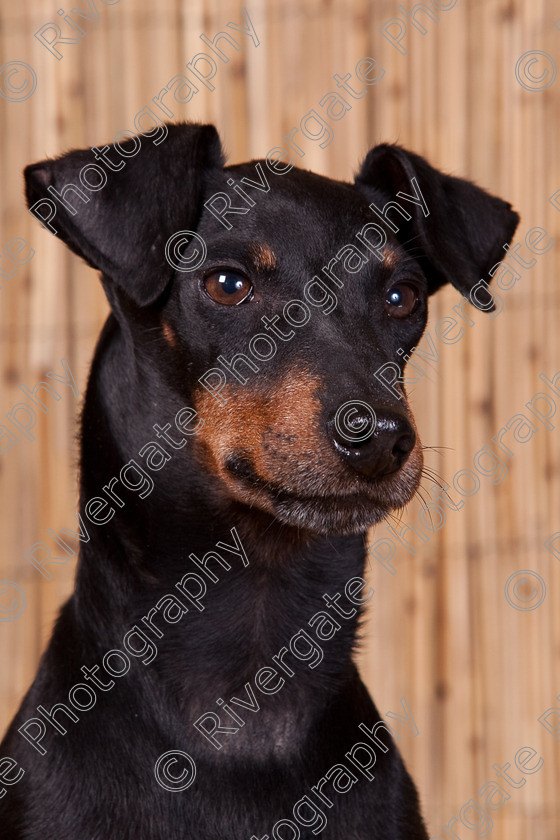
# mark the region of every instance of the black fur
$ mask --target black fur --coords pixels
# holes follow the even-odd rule
[[[270,835],[277,820],[294,818],[291,808],[359,741],[365,741],[360,722],[371,728],[380,718],[351,661],[360,616],[338,617],[340,628],[323,646],[324,659],[317,667],[286,657],[295,673],[276,694],[258,694],[253,678],[290,639],[326,606],[322,595],[341,593],[349,579],[363,575],[365,530],[415,493],[421,464],[418,443],[412,460],[403,449],[392,468],[385,467],[382,435],[368,476],[352,464],[362,453],[333,444],[332,417],[339,405],[353,399],[368,402],[387,423],[413,424],[406,402],[392,397],[373,374],[386,361],[403,364],[396,350],[415,347],[426,325],[426,296],[448,280],[465,294],[503,254],[518,221],[509,205],[465,181],[442,175],[420,158],[396,146],[379,146],[369,152],[354,186],[296,169],[278,176],[261,161],[271,191],[245,188],[257,204],[245,215],[229,216],[233,228],[227,231],[203,204],[219,190],[233,195],[226,179],[256,178],[255,162],[224,168],[218,136],[212,126],[178,124],[158,147],[144,140],[142,150],[74,215],[59,209],[54,224],[67,245],[101,272],[112,310],[96,348],[83,409],[80,510],[85,522],[85,506],[131,458],[144,466],[138,451],[185,406],[204,406],[205,427],[178,450],[159,440],[172,459],[151,475],[156,486],[146,498],[117,486],[124,504],[105,525],[88,525],[90,539],[81,546],[75,592],[62,610],[37,675],[1,745],[0,758],[12,757],[26,773],[0,800],[0,835],[7,840],[248,840]],[[400,191],[409,193],[415,176],[431,213],[427,217],[409,202],[410,221],[391,216],[401,229],[388,237],[390,256],[383,263],[372,257],[359,272],[343,274],[343,289],[330,284],[339,302],[328,316],[317,310],[291,341],[277,339],[278,353],[255,374],[245,369],[247,384],[228,379],[228,402],[222,406],[197,383],[221,355],[229,360],[263,329],[261,316],[281,314],[286,301],[303,298],[303,287],[368,222],[379,221],[367,205],[382,206]],[[167,594],[193,565],[188,555],[202,556],[223,542],[231,545],[234,526],[247,554],[248,566],[226,551],[231,569],[210,563],[219,581],[209,582],[202,612],[193,607],[176,624],[159,620],[163,639],[146,630],[159,652],[149,665],[131,656],[131,669],[109,690],[96,689],[96,704],[75,723],[60,713],[65,736],[48,724],[42,756],[17,730],[42,707],[68,702],[68,689],[85,680],[80,667],[99,665],[106,651],[123,648],[123,636]],[[334,794],[320,836],[334,840],[427,840],[415,789],[391,738],[379,729],[388,750],[378,749],[373,782],[361,777],[347,793]],[[217,750],[192,724],[208,710],[223,714],[215,700],[246,696],[245,683],[251,682],[261,711],[236,710],[246,723]],[[92,154],[79,151],[26,168],[26,187],[30,205],[75,179]],[[255,285],[253,299],[234,307],[215,303],[199,286],[209,266],[241,272]],[[166,240],[178,230],[196,230],[209,248],[203,267],[191,273],[176,272],[163,257]],[[168,750],[186,751],[196,764],[196,779],[183,793],[164,790],[153,776],[156,759]],[[412,276],[420,292],[418,306],[408,318],[389,318],[384,306],[388,288]],[[319,836],[300,824],[301,838]],[[273,836],[292,838],[289,825]],[[350,601],[343,595],[340,605],[350,614]],[[193,239],[184,254],[186,259],[198,245]]]

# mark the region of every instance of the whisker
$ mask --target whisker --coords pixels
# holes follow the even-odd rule
[[[421,472],[422,476],[425,477],[442,490],[444,490],[445,482],[443,476],[436,472],[428,468],[424,467]]]
[[[428,512],[430,518],[430,522],[433,524],[431,513],[428,506],[428,502],[424,496],[422,490],[423,492],[424,488],[420,489],[420,487],[418,487],[415,494],[419,497],[423,505],[426,509]]]

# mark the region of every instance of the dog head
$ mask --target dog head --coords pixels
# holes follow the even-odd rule
[[[169,406],[190,405],[197,413],[196,432],[174,458],[189,456],[224,500],[262,511],[286,524],[320,533],[360,532],[409,501],[417,489],[422,467],[422,450],[401,380],[405,362],[426,327],[428,297],[448,281],[481,309],[492,309],[492,296],[482,279],[499,262],[519,220],[508,204],[466,181],[439,173],[423,159],[397,146],[382,145],[370,150],[353,184],[331,180],[271,158],[225,167],[217,132],[211,125],[180,124],[167,126],[167,135],[160,145],[134,137],[95,162],[91,151],[78,151],[26,168],[25,177],[30,211],[101,274],[114,315],[130,336],[139,360],[158,372]]]

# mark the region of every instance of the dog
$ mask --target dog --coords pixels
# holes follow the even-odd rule
[[[352,184],[298,169],[292,160],[270,158],[226,167],[217,130],[209,124],[167,124],[165,141],[156,144],[139,135],[104,156],[113,166],[94,165],[87,149],[32,165],[24,171],[29,210],[100,274],[111,309],[95,350],[82,413],[80,507],[76,537],[81,543],[74,594],[63,607],[36,676],[0,748],[0,823],[4,840],[257,840],[323,837],[332,840],[427,840],[417,793],[395,745],[396,730],[382,719],[362,683],[352,658],[364,605],[373,595],[364,578],[366,530],[412,500],[422,475],[422,448],[401,379],[405,362],[426,328],[428,296],[449,282],[481,309],[492,309],[492,295],[483,279],[500,260],[519,220],[509,204],[467,181],[441,173],[422,158],[394,144],[371,148]]]

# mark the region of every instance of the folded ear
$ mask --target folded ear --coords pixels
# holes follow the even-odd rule
[[[165,245],[170,236],[178,230],[194,230],[199,221],[204,176],[210,168],[223,167],[224,162],[219,137],[213,125],[181,124],[166,125],[166,135],[157,145],[147,136],[132,137],[118,146],[72,151],[60,157],[28,166],[24,171],[27,201],[31,213],[53,233],[57,234],[76,253],[118,285],[141,307],[152,303],[165,289],[174,271],[165,258]]]
[[[520,218],[509,203],[489,194],[469,181],[443,174],[428,164],[426,160],[396,145],[383,144],[374,147],[367,155],[355,182],[373,198],[373,204],[381,212],[387,201],[397,202],[401,210],[387,208],[386,222],[393,229],[402,245],[422,266],[432,293],[449,281],[467,297],[476,284],[488,274],[489,270],[502,260],[506,253],[503,246],[511,241]],[[476,293],[476,304],[487,312],[494,308],[491,295],[480,286]]]

